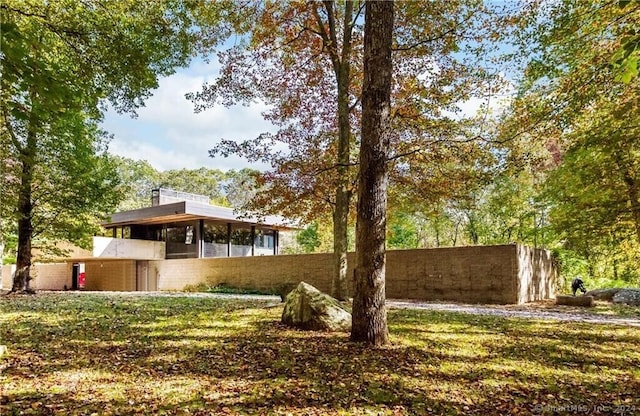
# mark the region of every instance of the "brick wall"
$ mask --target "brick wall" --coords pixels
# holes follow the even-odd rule
[[[473,303],[521,303],[553,297],[556,272],[555,264],[547,251],[512,245],[500,245],[387,251],[386,292],[387,298],[454,301]],[[238,287],[265,290],[272,290],[282,283],[305,281],[325,292],[330,292],[333,266],[333,255],[328,253],[317,254],[195,259],[185,259],[148,261],[149,279],[155,279],[158,290],[181,290],[187,285],[206,283],[212,286],[222,284]],[[86,290],[136,290],[136,260],[121,261],[86,261]],[[350,288],[355,256],[350,252],[348,258],[349,266],[348,273]]]

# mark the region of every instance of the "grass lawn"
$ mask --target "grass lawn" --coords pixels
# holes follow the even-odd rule
[[[372,415],[437,414],[516,415],[539,414],[640,414],[640,328],[635,327],[514,319],[417,310],[390,310],[389,317],[392,346],[374,350],[349,342],[347,334],[305,332],[284,328],[279,322],[282,307],[268,307],[264,301],[241,301],[203,297],[52,293],[33,296],[0,297],[0,345],[7,345],[8,353],[0,359],[0,415],[27,414],[113,415],[138,414],[202,415],[215,414]]]

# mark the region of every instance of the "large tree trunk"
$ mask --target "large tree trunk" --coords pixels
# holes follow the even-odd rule
[[[388,340],[387,318],[385,306],[385,241],[388,173],[387,164],[389,146],[391,77],[392,71],[391,51],[394,16],[394,3],[390,1],[367,2],[365,8],[364,59],[364,78],[362,98],[363,113],[362,118],[362,136],[360,150],[360,175],[359,179],[356,239],[356,261],[351,339],[354,341],[367,342],[375,346],[387,344]]]
[[[23,292],[32,293],[30,286],[31,277],[30,272],[32,260],[31,247],[32,249],[33,227],[32,221],[33,207],[32,199],[33,169],[37,154],[36,143],[36,135],[34,127],[36,123],[35,116],[32,116],[30,123],[30,128],[25,145],[20,150],[20,155],[19,159],[22,165],[20,190],[18,198],[18,240],[16,266],[16,271],[12,283],[12,292]]]

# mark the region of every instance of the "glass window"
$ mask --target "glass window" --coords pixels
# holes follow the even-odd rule
[[[166,232],[166,241],[174,243],[184,243],[186,239],[186,227],[167,227]]]
[[[255,255],[274,255],[275,237],[275,232],[272,230],[256,230],[255,233],[254,243],[255,245]]]
[[[130,227],[131,231],[131,238],[134,239],[151,240],[158,241],[162,241],[162,225],[133,225]]]
[[[252,256],[253,242],[251,229],[247,228],[237,228],[233,227],[231,234],[231,256]]]
[[[175,224],[169,224],[166,229],[166,258],[198,258],[198,249],[196,227],[196,223],[177,223]]]
[[[218,224],[206,222],[204,225],[204,234],[203,238],[205,242],[212,243],[220,243],[227,244],[227,239],[228,229],[227,224]]]
[[[231,238],[231,243],[238,245],[252,245],[251,238],[251,229],[232,229]]]
[[[227,224],[204,222],[203,249],[203,257],[228,257],[228,228]]]

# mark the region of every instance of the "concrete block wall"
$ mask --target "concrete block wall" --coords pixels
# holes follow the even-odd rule
[[[39,264],[32,266],[34,280],[32,282],[32,288],[39,290],[64,290],[65,285],[69,288],[71,287],[72,273],[71,264],[63,263],[57,263],[53,264]]]
[[[136,291],[136,260],[100,260],[96,261],[85,261],[85,290],[94,291]]]
[[[548,250],[539,249],[523,246],[517,246],[518,266],[518,277],[516,281],[518,285],[517,291],[518,299],[518,303],[522,303],[553,298],[555,297],[557,285],[559,280],[559,267]]]
[[[11,290],[12,286],[12,279],[13,273],[15,269],[15,265],[2,265],[1,272],[1,279],[2,279],[0,287],[4,290]]]
[[[158,290],[181,290],[187,285],[195,285],[201,283],[206,283],[212,286],[223,284],[236,287],[264,290],[272,290],[282,283],[305,281],[323,291],[329,291],[331,287],[332,254],[326,253],[319,254],[242,257],[193,259],[183,259],[156,261],[149,261],[150,273],[156,273],[158,284]],[[348,262],[352,262],[353,257],[351,255]]]
[[[43,263],[41,264],[33,264],[31,267],[31,274],[32,280],[30,283],[30,287],[37,290],[63,290],[65,285],[71,288],[71,265],[66,263]],[[13,274],[15,270],[15,265],[4,265],[2,268],[2,289],[11,291]]]
[[[386,291],[387,298],[454,301],[470,303],[517,303],[516,288],[517,262],[515,245],[503,245],[501,246],[478,246],[407,250],[395,250],[387,252]]]
[[[451,301],[475,303],[515,304],[554,297],[554,278],[557,274],[557,268],[549,252],[513,245],[500,245],[387,251],[386,292],[388,298]],[[317,254],[195,259],[153,260],[148,261],[149,279],[155,279],[158,290],[182,290],[185,286],[206,283],[212,286],[224,284],[236,287],[264,290],[273,290],[283,283],[305,281],[325,292],[330,292],[333,266],[333,255],[329,253]],[[85,262],[86,278],[86,290],[136,290],[136,260],[106,261],[93,260]],[[349,253],[348,260],[349,285],[352,290],[353,266],[355,262],[355,253]]]

